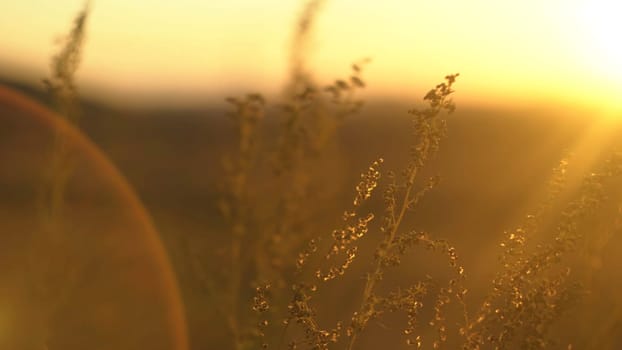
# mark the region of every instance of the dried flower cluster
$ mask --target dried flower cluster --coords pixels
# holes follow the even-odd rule
[[[372,164],[366,173],[361,174],[361,181],[356,187],[356,195],[353,204],[353,210],[344,212],[342,218],[345,224],[343,228],[334,230],[332,234],[333,242],[326,256],[327,260],[336,255],[341,253],[345,253],[346,257],[345,261],[337,266],[330,266],[327,271],[317,270],[316,275],[320,280],[327,281],[333,279],[340,275],[343,275],[356,256],[357,247],[352,244],[364,236],[368,231],[368,225],[374,218],[373,213],[369,213],[364,216],[359,216],[356,211],[364,202],[370,198],[373,191],[377,186],[380,178],[380,173],[377,169],[384,160],[380,159]]]
[[[400,300],[393,301],[384,299],[376,294],[377,285],[383,278],[385,268],[399,265],[400,257],[411,246],[425,241],[427,249],[435,250],[439,248],[449,255],[451,267],[458,268],[461,278],[464,270],[457,265],[455,250],[444,242],[431,240],[427,234],[409,231],[401,233],[401,224],[408,210],[412,210],[417,203],[437,182],[436,178],[430,179],[422,189],[415,189],[415,181],[420,170],[437,151],[446,129],[445,120],[441,118],[441,111],[452,112],[455,108],[450,98],[457,74],[447,76],[445,82],[438,85],[423,98],[428,102],[429,107],[423,110],[414,109],[408,112],[413,116],[413,136],[415,140],[410,153],[411,159],[403,173],[403,182],[399,183],[393,173],[389,174],[390,183],[384,193],[385,211],[382,225],[380,229],[384,236],[376,250],[374,267],[367,277],[359,310],[354,312],[347,332],[350,338],[347,349],[352,349],[358,336],[366,327],[370,320],[383,314],[383,305],[399,304]],[[450,287],[441,291],[435,306],[435,315],[431,325],[438,326],[440,343],[445,341],[445,327],[442,323],[442,307],[449,302],[447,295],[454,293],[454,289]],[[409,326],[405,333],[409,336],[407,344],[422,344],[421,336],[410,337],[414,332],[413,326],[418,322],[413,318],[416,313],[409,310]],[[460,287],[456,294],[462,296],[466,291]],[[417,305],[416,310],[423,303],[419,300],[411,300]],[[449,285],[457,283],[452,280]],[[394,295],[401,296],[397,291]],[[418,284],[420,292],[422,285]],[[425,293],[415,293],[419,296]]]
[[[385,208],[384,219],[380,229],[383,235],[375,253],[375,261],[364,286],[361,306],[353,314],[347,328],[341,320],[331,329],[322,328],[316,318],[317,312],[313,304],[313,298],[320,288],[318,283],[331,281],[345,274],[357,256],[358,247],[356,243],[368,233],[370,223],[374,217],[373,213],[361,214],[359,210],[378,186],[380,178],[379,167],[383,160],[376,160],[361,176],[361,180],[357,186],[352,209],[342,215],[344,226],[332,231],[332,240],[324,261],[328,262],[341,254],[345,257],[337,264],[332,263],[315,269],[315,282],[294,282],[293,287],[293,296],[288,306],[288,315],[285,321],[287,328],[294,324],[301,326],[303,339],[290,341],[290,347],[305,345],[313,349],[328,349],[330,344],[338,343],[344,330],[348,338],[346,348],[352,349],[359,334],[364,331],[369,321],[380,316],[385,312],[404,310],[409,318],[403,334],[407,336],[406,344],[421,346],[424,342],[422,336],[417,334],[418,317],[424,304],[424,298],[434,285],[433,280],[419,281],[406,290],[397,289],[386,296],[377,295],[376,291],[385,269],[400,265],[400,257],[417,244],[446,256],[456,276],[444,287],[438,287],[439,292],[433,307],[434,313],[433,318],[428,324],[437,329],[437,336],[433,343],[436,349],[447,340],[444,309],[454,296],[462,304],[466,290],[463,286],[464,270],[458,263],[456,250],[445,241],[432,239],[427,233],[415,231],[402,231],[400,226],[405,216],[425,194],[437,184],[438,178],[431,178],[418,189],[415,181],[418,173],[428,159],[434,155],[445,132],[445,123],[440,116],[442,111],[453,111],[453,105],[449,98],[456,75],[446,77],[446,82],[438,86],[425,96],[429,109],[409,111],[414,117],[414,144],[410,163],[404,171],[404,180],[398,183],[393,173],[388,173],[389,183],[384,193]],[[318,251],[318,239],[313,239],[299,255],[297,261],[298,271],[308,267],[307,260]],[[339,89],[338,81],[333,89]]]
[[[52,75],[43,81],[56,106],[59,110],[61,116],[73,123],[78,121],[80,113],[80,107],[78,101],[77,89],[74,77],[80,63],[82,55],[82,49],[85,38],[85,31],[89,10],[88,2],[84,9],[78,14],[74,20],[73,26],[69,34],[61,40],[62,47],[58,54],[53,57],[51,65],[52,71]]]
[[[549,195],[536,214],[527,216],[524,225],[506,234],[506,239],[500,244],[504,251],[500,258],[502,270],[492,282],[492,290],[482,305],[477,315],[469,325],[465,333],[467,341],[464,348],[473,349],[484,348],[488,344],[496,348],[505,348],[514,346],[524,349],[540,349],[560,346],[550,335],[550,327],[580,299],[582,289],[578,283],[572,281],[572,269],[564,260],[571,253],[577,250],[579,242],[586,236],[581,223],[599,209],[606,198],[603,185],[608,178],[620,175],[622,170],[619,156],[615,155],[606,161],[600,172],[587,174],[575,197],[559,214],[549,242],[534,246],[532,240],[537,235],[547,234],[542,229],[543,216],[547,214],[563,187],[568,162],[565,158],[554,171],[551,182]]]
[[[231,244],[222,255],[228,263],[214,269],[209,268],[204,257],[193,254],[193,265],[197,275],[219,311],[226,318],[234,349],[245,348],[250,334],[265,333],[263,328],[258,329],[242,311],[252,285],[260,285],[270,280],[272,298],[283,299],[291,278],[288,263],[295,259],[301,268],[308,256],[317,249],[315,240],[308,241],[313,234],[309,209],[314,200],[316,181],[310,175],[313,171],[324,147],[344,118],[356,112],[362,104],[355,96],[364,86],[361,69],[367,60],[354,64],[349,79],[337,79],[334,84],[321,88],[314,82],[305,62],[307,44],[315,16],[321,6],[322,1],[308,1],[301,15],[293,38],[290,81],[284,94],[284,100],[273,108],[260,94],[250,94],[242,98],[227,98],[232,110],[229,115],[235,126],[237,148],[222,160],[225,174],[221,189],[220,210],[230,236]],[[278,307],[273,307],[268,314],[283,311]],[[363,222],[358,222],[355,227],[362,229]],[[340,266],[345,270],[348,262]],[[334,269],[329,273],[336,274]]]

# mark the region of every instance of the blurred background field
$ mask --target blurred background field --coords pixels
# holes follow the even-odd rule
[[[618,142],[619,123],[590,118],[589,112],[573,111],[561,112],[526,106],[510,109],[460,107],[448,119],[448,136],[438,155],[426,170],[428,175],[441,175],[441,184],[425,198],[406,225],[429,231],[455,245],[469,277],[470,298],[477,301],[487,289],[495,271],[500,242],[505,231],[519,224],[537,205],[546,191],[552,170],[567,152],[574,152],[576,164],[587,165],[602,156]],[[123,109],[84,101],[84,117],[80,122],[80,130],[102,150],[127,178],[151,216],[168,252],[180,285],[186,309],[191,344],[197,349],[227,346],[228,333],[197,278],[188,249],[205,250],[208,265],[217,266],[224,262],[219,250],[226,246],[228,234],[217,207],[223,171],[220,165],[224,154],[234,146],[235,134],[224,107],[149,109]],[[328,235],[339,222],[340,214],[349,205],[359,173],[374,159],[383,156],[386,168],[396,168],[407,160],[404,145],[409,143],[409,116],[405,113],[416,101],[393,101],[369,100],[361,113],[348,119],[317,162],[318,176],[315,186],[319,199],[307,208],[314,221],[317,235]],[[23,221],[31,207],[19,205],[36,192],[36,170],[43,160],[32,144],[38,137],[35,130],[21,129],[19,134],[8,128],[2,128],[0,157],[3,163],[0,181],[2,197],[3,227],[11,228],[11,220]],[[617,267],[620,250],[619,231],[597,262],[600,275],[609,285],[598,295],[608,312],[618,316],[620,299],[605,292],[619,289]],[[447,268],[442,262],[427,255],[414,255],[400,271],[402,278],[441,273]],[[92,183],[91,178],[76,176],[82,197],[100,198],[102,189]],[[353,287],[353,295],[348,294],[349,289],[334,291],[332,302],[349,309],[346,300],[355,300],[358,295]],[[362,258],[354,264],[350,277],[356,281],[369,266]],[[99,227],[101,221],[75,212],[71,215],[88,226]],[[5,82],[39,99],[45,101],[43,95],[32,87]],[[398,336],[374,338],[398,348],[403,343]],[[621,325],[617,316],[606,331],[614,340]],[[376,325],[372,335],[390,333],[398,325],[386,325],[384,329]],[[87,204],[95,207],[108,205],[97,201]],[[375,200],[371,207],[381,208],[380,200]],[[251,204],[260,208],[262,201]],[[374,344],[370,337],[365,343]],[[372,237],[367,244],[375,244]]]

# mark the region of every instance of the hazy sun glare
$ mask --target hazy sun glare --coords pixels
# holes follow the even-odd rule
[[[319,16],[308,59],[319,81],[326,81],[347,74],[350,62],[369,56],[374,59],[365,75],[370,85],[368,94],[418,96],[421,88],[435,83],[448,73],[461,72],[460,100],[493,104],[568,102],[600,106],[603,110],[616,111],[622,109],[622,53],[616,37],[622,30],[620,22],[615,16],[621,12],[615,1],[562,0],[507,2],[484,0],[460,1],[456,0],[422,1],[388,0],[382,3],[356,0],[328,0]],[[154,96],[172,93],[190,99],[208,94],[212,96],[251,90],[278,92],[287,77],[287,52],[296,17],[305,1],[257,0],[214,1],[182,0],[174,2],[160,0],[134,1],[109,0],[93,2],[83,65],[79,74],[83,84],[117,96]],[[49,57],[54,49],[52,39],[67,31],[71,18],[82,7],[82,1],[53,2],[40,0],[25,2],[3,2],[0,6],[0,32],[11,34],[0,36],[1,68],[26,72],[34,78],[45,74]]]
[[[620,43],[619,37],[622,32],[622,21],[620,21],[620,15],[622,12],[622,3],[615,1],[602,1],[586,1],[578,8],[577,15],[579,26],[577,36],[585,41],[587,62],[604,73],[614,76],[618,79],[622,79],[622,47]]]
[[[619,111],[621,106],[622,78],[622,48],[619,37],[622,32],[622,22],[619,17],[622,12],[622,3],[610,0],[589,1],[585,0],[576,7],[574,15],[576,26],[576,44],[574,53],[579,61],[581,68],[591,74],[591,80],[599,87],[594,92],[603,97],[610,100]]]

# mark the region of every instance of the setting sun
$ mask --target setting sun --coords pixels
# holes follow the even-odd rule
[[[622,33],[622,23],[618,17],[622,10],[622,6],[619,2],[610,0],[569,2],[560,8],[560,24],[567,28],[567,32],[563,36],[563,52],[568,55],[567,64],[574,69],[572,74],[579,78],[572,86],[573,91],[568,94],[569,100],[589,100],[593,106],[600,106],[607,117],[619,119],[622,115],[622,60],[622,47],[619,42],[619,33]]]
[[[620,33],[622,33],[622,22],[619,17],[622,13],[622,5],[619,1],[607,0],[601,0],[597,1],[585,1],[577,10],[578,21],[577,36],[585,46],[585,54],[586,58],[591,65],[602,73],[609,75],[619,80],[621,86],[622,84],[622,46],[620,43]]]

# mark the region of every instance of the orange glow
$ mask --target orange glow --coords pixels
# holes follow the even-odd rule
[[[36,102],[16,92],[0,86],[0,105],[6,113],[0,114],[3,124],[18,135],[63,135],[76,164],[88,179],[113,200],[112,210],[93,204],[93,198],[66,205],[72,223],[62,236],[67,239],[58,251],[44,244],[40,251],[37,242],[46,242],[45,230],[33,226],[33,213],[27,210],[18,215],[3,217],[2,232],[7,233],[7,244],[2,247],[0,287],[0,345],[12,347],[30,336],[35,342],[37,327],[33,324],[27,326],[7,319],[23,317],[35,308],[35,318],[45,318],[46,311],[55,301],[54,297],[39,298],[40,294],[31,290],[35,286],[43,290],[61,290],[58,294],[68,294],[66,306],[71,317],[42,327],[62,327],[77,319],[100,332],[105,337],[114,333],[117,326],[127,332],[122,339],[104,339],[108,341],[127,341],[132,335],[130,320],[147,307],[154,311],[150,319],[145,319],[143,323],[160,327],[161,332],[151,340],[164,349],[184,350],[188,348],[184,310],[179,289],[164,247],[147,212],[126,180],[97,147],[79,131],[65,121]],[[67,266],[63,266],[64,259],[48,258],[59,256],[65,258],[71,254],[70,246],[77,243],[78,250],[87,250],[77,241],[84,236],[99,247],[88,252],[83,260],[70,260],[72,268],[97,263],[99,274],[92,274],[76,285],[53,286],[45,280],[36,280],[37,275],[30,270],[28,257],[35,255],[37,265],[44,265],[44,276],[54,269],[62,269],[64,275],[71,275]],[[24,246],[15,243],[14,233],[31,232],[34,242]],[[105,218],[104,222],[91,222],[95,227],[79,228],[80,215],[92,218]],[[45,139],[28,153],[36,160],[39,154],[48,155]],[[45,174],[48,162],[39,162],[32,171]],[[70,342],[81,339],[83,335],[75,333],[62,340]],[[102,296],[104,287],[115,291],[106,298]],[[23,269],[29,272],[28,276],[15,272]],[[74,175],[68,183],[81,181]],[[15,208],[21,208],[23,203],[13,203]],[[14,148],[21,149],[17,143]]]
[[[620,5],[611,0],[536,1],[508,2],[443,0],[431,2],[409,2],[394,0],[379,3],[351,0],[327,1],[320,14],[307,58],[319,81],[329,82],[348,73],[349,63],[364,57],[372,57],[373,61],[365,75],[369,83],[369,94],[379,96],[389,95],[412,98],[446,74],[458,72],[462,74],[461,99],[468,102],[508,105],[518,102],[563,103],[597,106],[611,114],[622,110],[622,83],[621,52],[616,37],[622,30],[616,16]],[[83,65],[79,74],[87,91],[102,91],[117,97],[143,97],[170,94],[190,100],[207,95],[219,98],[232,92],[261,91],[268,94],[278,92],[286,81],[288,69],[287,52],[297,14],[304,2],[238,0],[223,2],[187,0],[177,2],[112,0],[93,4]],[[7,17],[0,20],[0,31],[14,35],[0,37],[0,47],[6,48],[4,60],[19,64],[37,78],[45,73],[48,60],[53,49],[52,38],[65,32],[72,16],[82,5],[82,1],[48,2],[6,2],[0,5],[0,12]]]

